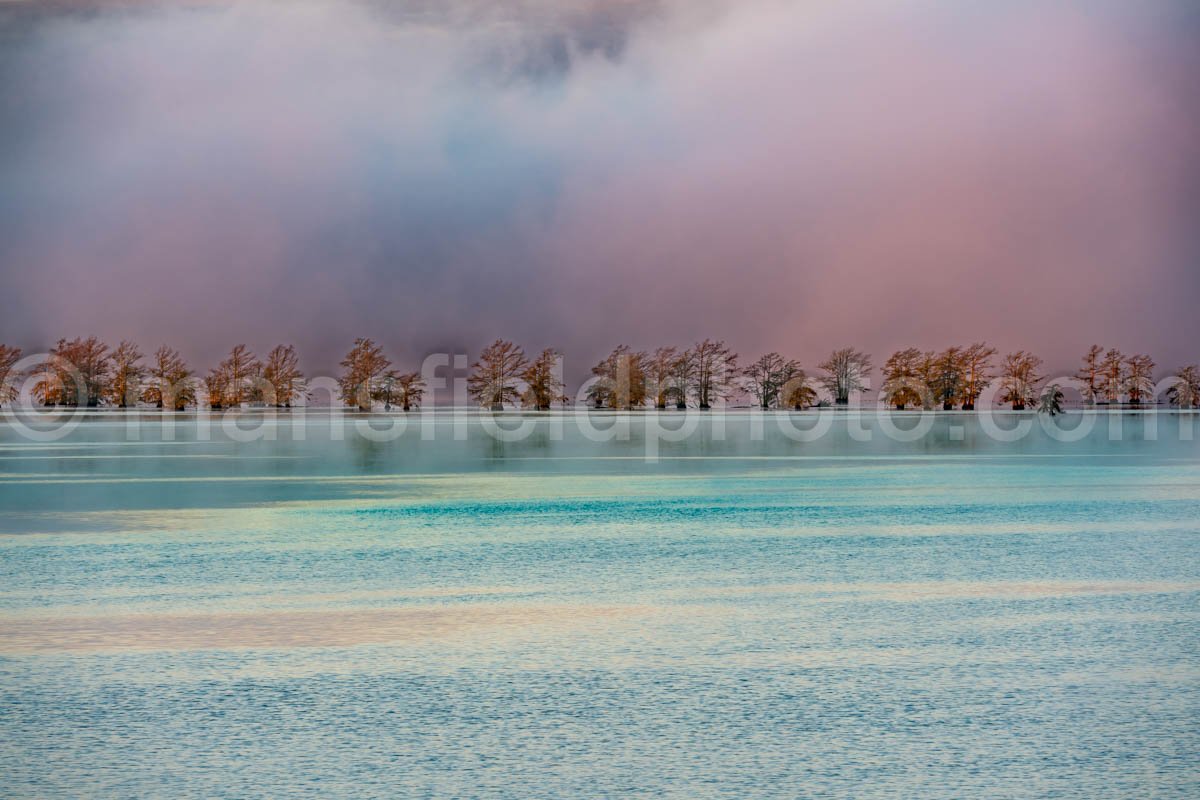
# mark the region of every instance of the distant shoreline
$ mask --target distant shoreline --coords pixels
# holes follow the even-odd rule
[[[842,415],[871,413],[905,417],[936,416],[962,417],[1007,415],[1037,417],[1040,411],[1030,408],[1015,410],[1008,408],[978,409],[898,409],[888,406],[859,405],[816,407],[801,409],[762,409],[752,406],[732,406],[725,408],[614,409],[585,406],[544,410],[513,408],[494,410],[473,405],[429,405],[405,411],[399,409],[362,411],[352,406],[310,405],[293,407],[249,406],[234,408],[200,409],[194,407],[178,410],[151,407],[119,408],[65,406],[44,406],[0,407],[0,419],[23,415],[32,416],[62,414],[104,417],[121,417],[141,415],[181,418],[200,416],[267,415],[335,415],[363,418],[406,417],[454,413],[478,417],[544,418],[578,416],[648,417],[693,416],[708,417],[734,415],[739,416],[789,416]],[[1065,407],[1060,414],[1105,415],[1121,414],[1142,415],[1149,414],[1200,415],[1200,408],[1180,408],[1163,403],[1138,407],[1127,406]]]

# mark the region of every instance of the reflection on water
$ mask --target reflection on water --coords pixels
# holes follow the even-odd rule
[[[567,426],[559,439],[547,428],[524,442],[500,442],[471,426],[465,439],[423,440],[416,425],[397,441],[336,440],[314,419],[303,438],[232,442],[217,430],[207,442],[182,422],[169,443],[145,428],[136,442],[118,421],[88,421],[58,442],[32,443],[0,425],[0,768],[7,796],[453,797],[1199,797],[1200,703],[1200,453],[1165,414],[1153,440],[1135,417],[1117,441],[1103,427],[1069,445],[1038,433],[1012,444],[995,443],[960,415],[938,417],[933,433],[921,442],[857,441],[842,421],[815,443],[752,434],[744,418],[661,448],[659,461],[647,463],[636,420],[626,441],[590,442]]]

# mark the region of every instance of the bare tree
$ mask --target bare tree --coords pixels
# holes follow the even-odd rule
[[[400,375],[396,370],[389,370],[378,382],[378,386],[372,394],[372,398],[383,402],[385,411],[391,411],[393,400],[397,399],[397,381]]]
[[[523,379],[527,387],[522,403],[537,410],[549,410],[554,402],[566,402],[565,385],[561,379],[561,354],[553,348],[545,348],[538,357],[528,364],[523,374]]]
[[[230,381],[227,371],[220,365],[211,369],[203,380],[208,406],[213,409],[223,408],[228,400]]]
[[[644,364],[646,357],[644,353],[632,351],[628,345],[620,345],[593,368],[592,373],[598,378],[589,389],[588,396],[596,408],[608,407],[628,410],[643,406],[646,400],[647,392]]]
[[[828,374],[821,382],[834,398],[836,405],[848,405],[850,394],[865,388],[865,380],[872,368],[870,355],[851,348],[844,348],[833,352],[825,361],[817,366]]]
[[[659,347],[644,362],[648,393],[652,396],[655,408],[661,410],[666,408],[669,400],[673,394],[673,383],[674,371],[679,354],[676,347]]]
[[[1155,363],[1148,355],[1139,354],[1130,356],[1125,361],[1127,369],[1124,382],[1124,391],[1131,405],[1139,406],[1147,399],[1153,400],[1154,385],[1153,374]]]
[[[415,408],[419,408],[426,390],[426,382],[419,372],[401,373],[396,377],[397,395],[403,411],[407,412]]]
[[[1105,350],[1100,346],[1093,344],[1083,358],[1081,369],[1074,375],[1082,383],[1082,393],[1084,402],[1093,406],[1102,392],[1105,380],[1103,355]]]
[[[142,400],[159,408],[182,410],[190,403],[195,402],[195,387],[192,375],[178,351],[164,345],[159,347],[153,355],[142,394]]]
[[[1194,365],[1188,365],[1180,369],[1172,385],[1167,391],[1167,396],[1172,405],[1182,409],[1192,409],[1200,407],[1200,366]]]
[[[723,399],[728,395],[733,387],[737,372],[737,355],[721,340],[705,339],[692,347],[695,370],[695,394],[698,407],[702,410],[710,409],[713,403]]]
[[[818,398],[816,389],[812,385],[806,374],[803,370],[796,370],[780,388],[780,400],[783,405],[799,411],[815,404]]]
[[[1042,363],[1041,359],[1034,355],[1025,351],[1017,351],[1006,356],[1001,371],[1001,401],[1011,403],[1014,410],[1024,410],[1026,406],[1037,404],[1039,397],[1036,386],[1042,378],[1037,372]]]
[[[43,362],[34,373],[34,384],[32,390],[33,397],[41,404],[47,406],[57,405],[65,402],[65,396],[68,390],[67,386],[72,377],[63,378],[70,372],[61,364],[52,358]],[[81,390],[78,394],[86,397],[86,392]],[[70,391],[75,392],[75,387],[72,383]]]
[[[1062,405],[1064,398],[1064,394],[1058,384],[1054,383],[1046,387],[1042,392],[1039,403],[1039,413],[1044,413],[1053,416],[1063,413]]]
[[[0,404],[15,402],[18,390],[16,383],[20,376],[14,373],[15,364],[21,359],[22,352],[20,348],[0,344]]]
[[[68,405],[84,405],[95,408],[109,392],[112,378],[112,363],[108,346],[93,336],[71,340],[60,339],[52,351],[48,369],[35,391],[41,393],[44,402],[52,397],[56,402]]]
[[[280,407],[290,407],[292,403],[304,396],[305,390],[304,377],[298,366],[298,358],[294,346],[281,344],[273,348],[268,354],[262,366],[261,376],[272,396],[266,399],[273,405]]]
[[[339,379],[342,401],[363,411],[371,411],[372,402],[382,391],[381,383],[387,373],[391,363],[382,350],[372,339],[360,337],[356,339],[352,348],[340,363],[344,373]]]
[[[420,406],[426,389],[426,382],[419,372],[403,373],[393,370],[386,373],[379,382],[374,395],[375,399],[383,401],[385,410],[390,411],[394,402],[401,405],[403,411],[407,412]]]
[[[885,363],[883,370],[884,383],[882,389],[886,402],[894,405],[897,410],[903,410],[910,405],[929,405],[932,401],[928,398],[932,393],[923,375],[923,363],[925,356],[918,348],[908,348],[892,354]]]
[[[939,370],[938,360],[939,354],[935,351],[924,351],[921,356],[918,366],[918,372],[921,382],[925,388],[921,397],[922,409],[931,411],[934,407],[935,395],[934,387],[938,378]]]
[[[961,399],[964,392],[965,378],[965,367],[963,349],[957,346],[952,346],[939,354],[936,360],[933,388],[936,398],[941,401],[943,410],[952,410]]]
[[[1119,403],[1126,380],[1125,367],[1125,358],[1119,350],[1111,349],[1107,351],[1101,365],[1103,394],[1108,403]]]
[[[777,404],[780,399],[780,394],[785,384],[801,371],[800,366],[796,361],[786,359],[774,351],[763,356],[742,370],[742,389],[753,397],[762,409],[767,409]]]
[[[132,342],[122,340],[112,354],[112,379],[107,391],[110,402],[120,408],[125,408],[132,404],[136,403],[141,391],[141,383],[146,374],[146,369],[141,363],[143,355],[138,347]]]
[[[976,402],[991,378],[991,360],[997,353],[996,348],[990,346],[985,342],[977,342],[965,349],[962,357],[963,373],[962,396],[962,408],[967,411],[974,410]]]
[[[678,410],[686,409],[688,398],[694,389],[696,373],[696,362],[694,350],[689,349],[678,354],[672,362],[670,380],[669,396],[673,396]]]
[[[212,407],[236,408],[251,398],[255,388],[255,380],[261,369],[261,363],[244,344],[238,344],[231,349],[229,356],[214,369],[206,381],[209,391],[209,399]],[[219,400],[214,402],[214,391],[220,391]]]
[[[478,361],[472,365],[472,373],[468,379],[468,392],[483,406],[487,406],[494,410],[502,410],[506,402],[512,402],[520,398],[519,379],[527,363],[523,350],[518,346],[508,341],[498,339],[482,351]]]

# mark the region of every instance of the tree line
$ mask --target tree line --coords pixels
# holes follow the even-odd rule
[[[308,390],[294,346],[280,343],[260,359],[244,344],[235,345],[224,359],[202,376],[192,371],[176,349],[163,345],[148,357],[133,342],[121,341],[114,349],[93,336],[59,341],[32,374],[34,399],[45,405],[130,407],[139,403],[177,410],[200,404],[215,408],[235,408],[247,403],[287,408],[305,398]],[[667,346],[643,352],[621,344],[592,368],[585,395],[590,406],[598,409],[709,408],[742,392],[763,409],[804,409],[823,404],[821,390],[834,405],[847,405],[852,395],[865,389],[873,367],[871,355],[852,348],[837,349],[817,365],[820,375],[810,376],[797,361],[772,351],[743,366],[725,341],[705,339],[686,348]],[[1062,406],[1061,386],[1045,384],[1040,357],[1022,349],[999,358],[997,349],[980,342],[933,352],[908,347],[892,354],[882,366],[881,398],[900,411],[911,407],[973,410],[986,388],[998,379],[998,400],[1017,410],[1034,407],[1053,412]],[[470,368],[466,390],[479,405],[498,411],[510,406],[539,410],[572,403],[561,375],[562,353],[549,347],[532,357],[511,341],[499,339],[484,348]],[[420,372],[396,370],[380,345],[368,338],[358,338],[342,361],[337,391],[344,404],[366,411],[381,403],[386,410],[419,408],[427,388]],[[1093,344],[1074,377],[1086,404],[1126,404],[1136,407],[1155,400],[1154,361],[1145,354],[1129,355]],[[1170,403],[1181,408],[1200,407],[1200,366],[1190,365],[1179,369],[1165,395]],[[0,344],[0,403],[14,401],[20,349]]]
[[[93,336],[59,340],[33,373],[32,398],[45,405],[129,408],[142,402],[159,408],[182,410],[203,401],[212,408],[233,408],[250,401],[286,408],[305,395],[304,375],[299,371],[296,350],[292,345],[277,345],[261,360],[242,343],[232,348],[228,356],[203,376],[195,374],[176,349],[163,345],[147,358],[136,344],[123,340],[114,348]],[[11,374],[22,354],[20,349],[0,344],[0,378],[4,387],[0,402],[14,401],[17,375]]]
[[[822,374],[811,378],[798,362],[773,351],[742,367],[737,354],[721,340],[704,339],[687,348],[668,346],[642,352],[621,344],[592,368],[585,395],[589,404],[597,409],[688,408],[706,409],[739,393],[747,394],[761,408],[805,409],[819,404],[822,388],[834,405],[847,405],[852,394],[865,389],[873,367],[870,355],[853,348],[837,349],[816,366]],[[984,342],[935,352],[909,348],[895,352],[883,366],[883,398],[899,410],[911,407],[971,410],[992,380],[999,379],[999,400],[1018,410],[1033,406],[1054,410],[1061,407],[1062,393],[1059,385],[1045,386],[1041,359],[1026,350],[1012,352],[996,363],[998,351]],[[479,405],[498,411],[511,405],[540,410],[571,403],[561,376],[561,352],[548,347],[531,359],[520,346],[500,338],[486,347],[471,366],[466,390]],[[426,387],[418,373],[396,374],[376,343],[360,338],[342,362],[341,390],[346,403],[367,411],[377,402],[402,404],[405,409],[418,405]],[[1077,375],[1087,404],[1127,402],[1136,407],[1152,399],[1154,361],[1145,355],[1125,355],[1093,345]],[[1166,395],[1174,405],[1188,409],[1200,406],[1200,368],[1194,365],[1182,368]]]
[[[1044,385],[1045,377],[1040,372],[1043,362],[1035,354],[1022,350],[1007,354],[995,365],[997,350],[983,342],[964,347],[955,346],[940,352],[927,351],[911,348],[895,352],[884,366],[883,393],[888,402],[901,410],[909,405],[931,408],[940,403],[943,409],[972,410],[985,387],[994,379],[999,379],[998,400],[1017,410],[1046,403],[1048,394],[1062,396],[1058,384]],[[1086,405],[1127,403],[1134,408],[1154,400],[1154,360],[1144,354],[1125,355],[1119,350],[1092,345],[1083,358],[1081,368],[1074,376]],[[1200,367],[1190,365],[1180,369],[1166,395],[1175,406],[1194,409],[1200,396]]]

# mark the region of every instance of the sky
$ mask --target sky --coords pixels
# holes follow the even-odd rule
[[[0,1],[0,341],[39,352],[60,337],[88,335],[175,346],[202,368],[240,341],[261,352],[280,342],[294,342],[309,373],[328,374],[357,335],[378,339],[399,365],[415,368],[427,352],[470,351],[498,337],[565,351],[568,377],[578,377],[618,343],[643,348],[723,337],[747,360],[775,349],[811,367],[833,347],[856,346],[882,362],[893,349],[988,341],[1003,349],[1033,349],[1052,370],[1072,370],[1090,343],[1150,353],[1165,370],[1200,360],[1200,5],[1182,0],[779,2],[775,0],[465,0],[289,2]]]

